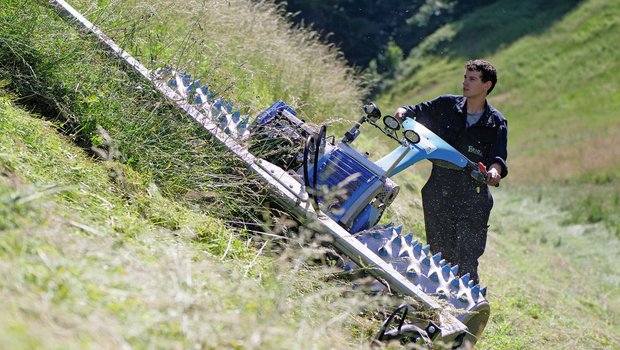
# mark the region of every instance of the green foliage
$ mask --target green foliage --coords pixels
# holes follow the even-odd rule
[[[395,42],[391,40],[388,44],[385,52],[380,54],[378,58],[380,65],[384,70],[383,74],[386,79],[392,79],[397,74],[397,70],[403,59],[403,51]]]
[[[366,68],[370,67],[370,62],[380,55],[384,55],[389,46],[389,42],[393,41],[406,52],[417,46],[427,36],[443,25],[462,17],[484,5],[488,5],[496,1],[420,0],[413,1],[393,0],[385,1],[365,0],[311,1],[290,0],[278,2],[286,6],[287,10],[296,14],[293,18],[297,23],[304,23],[312,26],[322,33],[323,39],[338,46],[351,64]],[[384,71],[384,66],[379,68]]]

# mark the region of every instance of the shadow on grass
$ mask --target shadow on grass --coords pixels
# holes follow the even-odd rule
[[[542,34],[578,6],[584,0],[527,0],[518,2],[510,0],[501,0],[468,15],[461,20],[447,27],[442,28],[433,34],[428,39],[412,52],[413,55],[426,54],[448,56],[455,58],[468,58],[489,56],[513,43],[523,37]]]

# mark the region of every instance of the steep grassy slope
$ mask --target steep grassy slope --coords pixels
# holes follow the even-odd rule
[[[620,32],[620,3],[594,0],[577,2],[531,0],[519,3],[501,1],[439,31],[412,54],[399,86],[383,102],[393,107],[427,99],[442,93],[459,93],[464,60],[480,56],[489,58],[499,69],[499,84],[488,100],[501,109],[509,119],[510,135],[511,181],[533,183],[541,180],[574,178],[594,171],[616,174],[620,164],[619,148],[613,140],[619,129],[618,115],[620,96],[617,81],[611,72],[618,71],[620,63],[617,59],[620,49],[614,43]]]
[[[234,231],[217,219],[256,218],[263,197],[247,194],[261,187],[200,130],[89,40],[80,36],[39,1],[6,1],[0,9],[0,231],[0,345],[13,349],[48,348],[367,348],[378,321],[357,312],[373,301],[341,292],[350,288],[325,279],[332,271],[307,267],[317,250],[296,248],[305,243],[287,236],[286,245],[248,234],[254,222]],[[533,148],[528,134],[546,131],[532,123],[538,114],[555,119],[556,109],[546,109],[560,91],[573,91],[564,101],[585,109],[588,75],[597,65],[577,72],[569,63],[590,52],[608,56],[600,64],[613,68],[615,48],[600,38],[617,29],[617,5],[592,0],[583,3],[526,1],[517,6],[505,0],[499,4],[509,11],[541,9],[540,16],[526,16],[534,22],[501,21],[522,29],[503,32],[511,37],[484,53],[499,65],[502,81],[490,99],[511,120],[511,175],[497,192],[488,247],[480,269],[493,309],[490,323],[478,347],[482,349],[603,349],[620,347],[620,278],[616,269],[620,249],[617,236],[618,170],[593,164],[594,176],[582,172],[565,177],[550,173],[551,178],[569,182],[522,187],[530,179],[519,172],[530,153],[546,156],[544,147],[574,150],[568,141],[562,145],[536,138],[542,149]],[[243,1],[172,2],[98,1],[95,9],[89,1],[75,2],[90,18],[152,68],[176,61],[252,113],[281,97],[301,109],[306,117],[317,116],[317,121],[347,114],[359,105],[360,92],[353,87],[355,79],[334,52],[315,43],[312,34],[295,32],[274,16],[279,12],[265,3],[251,6]],[[464,58],[455,41],[446,40],[456,54],[439,59],[422,56],[405,90],[427,98],[446,91],[457,92]],[[414,203],[421,177],[412,170],[398,180],[403,188],[394,216],[421,236],[420,206]],[[610,113],[599,115],[582,137],[600,135],[615,125]],[[617,102],[617,85],[600,74],[593,77],[609,100]],[[468,18],[461,30],[476,29],[470,24],[502,13],[501,6]],[[532,78],[552,76],[561,71],[571,84],[559,86]],[[534,59],[553,47],[573,60],[550,57],[542,63]],[[413,99],[396,92],[383,106]],[[593,46],[584,51],[568,49],[578,39]],[[546,25],[533,32],[532,23]],[[603,106],[594,104],[590,108],[604,112]],[[374,138],[368,148],[379,149]]]
[[[0,259],[2,306],[0,313],[0,346],[15,349],[44,348],[329,348],[367,347],[368,333],[378,326],[372,318],[357,318],[361,305],[370,305],[354,295],[343,296],[342,287],[321,278],[332,272],[304,267],[318,251],[295,249],[303,244],[293,236],[273,239],[259,234],[281,224],[278,217],[263,217],[261,186],[200,127],[172,107],[94,41],[81,35],[59,18],[46,4],[38,1],[6,1],[0,9]],[[164,62],[202,69],[195,76],[207,78],[211,86],[252,113],[274,101],[271,89],[279,84],[278,98],[287,98],[298,107],[329,115],[349,108],[324,92],[337,89],[352,105],[360,93],[349,80],[350,72],[335,56],[335,51],[314,41],[311,33],[294,31],[275,15],[279,12],[267,4],[254,6],[244,1],[213,2],[195,14],[198,3],[177,15],[171,3],[100,2],[102,9],[86,10],[91,19],[102,22],[113,37],[154,68]],[[192,34],[195,26],[206,28],[196,42],[222,46],[213,55],[198,55],[205,46],[194,47],[190,53],[183,43],[153,39],[159,47],[137,34],[162,34],[149,25],[162,25],[161,18],[148,22],[154,15],[172,16],[159,31],[177,30]],[[259,46],[250,51],[238,42],[234,47],[222,33],[242,33],[234,30],[242,21],[249,21],[243,38]],[[247,52],[241,63],[234,59],[238,49]],[[280,39],[275,42],[257,40],[262,36]],[[258,216],[269,224],[249,222]],[[303,75],[297,59],[305,59]],[[328,83],[340,84],[340,88],[325,88]],[[233,221],[236,229],[223,225]],[[208,25],[195,21],[203,17]],[[273,243],[286,240],[287,245]]]
[[[620,4],[594,0],[578,2],[549,2],[533,0],[519,3],[501,1],[467,17],[463,21],[446,26],[427,39],[423,45],[415,50],[404,68],[400,83],[392,92],[381,99],[381,103],[392,109],[399,105],[414,103],[445,93],[459,93],[464,60],[482,56],[488,58],[497,65],[499,72],[499,84],[489,97],[489,101],[501,110],[509,120],[509,156],[510,174],[505,183],[532,185],[541,182],[563,183],[568,186],[551,190],[557,193],[561,205],[572,212],[570,221],[604,222],[620,236],[620,147],[616,141],[619,130],[620,88],[613,72],[620,70],[618,58],[620,50],[614,43],[620,32]],[[477,46],[478,40],[485,45]]]
[[[482,279],[488,281],[493,312],[490,323],[478,347],[486,349],[612,349],[620,347],[618,316],[620,312],[620,276],[614,267],[620,263],[620,161],[618,145],[620,86],[613,72],[619,70],[617,38],[620,33],[620,3],[590,0],[577,2],[550,1],[499,2],[441,29],[415,49],[403,70],[400,83],[378,101],[388,109],[429,99],[443,93],[459,93],[464,60],[479,57],[490,59],[499,68],[500,82],[488,100],[507,116],[509,123],[509,176],[495,192],[495,208],[492,214],[488,247],[481,263]],[[415,204],[421,180],[408,173],[400,181],[411,181],[416,185],[406,187],[396,208],[402,217],[420,217],[420,206]]]
[[[301,112],[303,117],[308,117],[320,121],[336,116],[345,116],[358,106],[362,92],[357,87],[358,79],[335,48],[320,43],[316,33],[302,28],[293,28],[282,9],[273,5],[271,1],[258,1],[236,0],[232,1],[214,0],[207,1],[193,0],[180,3],[170,0],[142,1],[138,0],[122,1],[109,0],[96,2],[81,0],[70,2],[149,68],[153,69],[168,65],[190,72],[194,78],[199,78],[213,90],[232,100],[252,115],[279,99],[283,99]]]
[[[17,108],[0,89],[0,272],[0,349],[108,349],[131,348],[157,349],[218,348],[337,348],[364,347],[365,339],[351,337],[351,329],[364,330],[355,319],[355,310],[359,310],[362,299],[341,297],[342,287],[325,281],[311,270],[299,269],[283,260],[275,262],[256,252],[249,243],[217,221],[196,213],[162,196],[153,182],[116,162],[96,162],[65,138],[58,135],[55,127]],[[123,173],[125,184],[110,179],[109,172]],[[290,255],[303,257],[303,252],[290,251]],[[173,220],[179,229],[167,228]]]

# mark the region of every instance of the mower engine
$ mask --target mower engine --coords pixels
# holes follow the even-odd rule
[[[348,145],[359,133],[358,128],[360,123],[347,133],[342,141],[336,144],[327,140],[324,127],[319,128],[305,123],[296,117],[295,111],[280,100],[260,114],[250,127],[249,149],[253,154],[274,164],[294,175],[306,188],[306,192],[314,199],[314,204],[352,234],[371,228],[379,221],[385,209],[393,202],[399,191],[399,186],[389,178],[386,171]]]

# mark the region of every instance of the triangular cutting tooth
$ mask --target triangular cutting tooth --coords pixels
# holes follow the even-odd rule
[[[443,266],[447,265],[445,264],[447,263],[445,259],[443,259],[439,261],[439,266],[443,267]]]
[[[416,258],[421,255],[422,251],[422,245],[419,243],[418,243],[414,245],[413,250],[414,255]]]
[[[411,245],[413,241],[413,235],[412,233],[408,233],[408,234],[404,236],[404,240],[407,244]]]
[[[480,290],[480,294],[481,294],[485,297],[486,297],[487,291],[487,286],[483,287]]]
[[[451,272],[456,276],[458,275],[459,266],[457,265],[455,265],[451,268]]]
[[[410,278],[414,278],[418,275],[417,274],[416,270],[412,267],[411,266],[407,268],[406,272],[406,276]]]
[[[402,227],[404,226],[400,225],[397,225],[399,226],[394,227],[394,229],[398,235],[401,235],[402,231]]]
[[[434,272],[430,275],[429,274],[429,279],[434,282],[439,282],[439,276],[436,271]]]
[[[400,252],[399,257],[403,258],[405,257],[409,257],[410,255],[409,251],[405,249],[404,249]]]
[[[471,274],[467,273],[461,277],[461,282],[462,280],[463,284],[467,286],[470,280],[470,275]]]
[[[474,280],[470,280],[468,283],[468,287],[470,287],[470,288],[474,286],[475,283]]]
[[[240,121],[240,117],[241,115],[239,111],[236,111],[232,113],[231,118],[234,123],[238,124]]]
[[[429,257],[424,257],[421,261],[422,264],[426,266],[430,266],[431,265],[431,261]]]
[[[444,265],[442,268],[442,274],[447,278],[450,274],[451,270],[449,265]]]
[[[469,302],[468,301],[468,298],[466,293],[463,293],[459,295],[458,294],[457,298],[460,302],[465,303]]]
[[[388,256],[388,251],[386,247],[384,246],[383,246],[378,249],[378,255],[383,256]]]
[[[200,83],[200,79],[197,79],[192,82],[191,88],[195,90],[199,88],[200,88],[201,84]]]
[[[392,239],[392,245],[398,247],[400,247],[402,244],[402,240],[401,236],[398,236]]]
[[[422,252],[423,250],[425,254],[428,255],[430,254],[430,245],[427,245],[423,247],[422,250]]]
[[[472,294],[472,297],[473,295],[475,299],[479,294],[480,292],[480,286],[478,285],[474,285],[476,286],[473,286],[471,290]]]
[[[439,252],[433,256],[432,257],[432,258],[435,263],[439,263],[439,262],[441,259],[441,252]]]
[[[459,280],[456,278],[455,278],[450,281],[450,284],[453,288],[458,289],[459,287]]]

